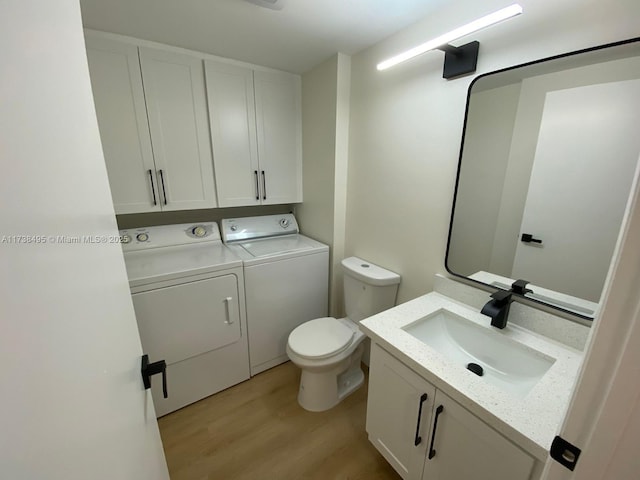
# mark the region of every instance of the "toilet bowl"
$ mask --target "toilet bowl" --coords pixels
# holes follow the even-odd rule
[[[302,370],[298,398],[299,404],[307,410],[316,412],[330,409],[363,384],[364,376],[361,366],[365,336],[360,330],[357,322],[394,305],[400,276],[395,273],[372,264],[357,257],[350,257],[342,261],[344,276],[345,307],[347,314],[346,318],[323,317],[306,322],[294,329],[289,336],[286,351],[290,360]]]

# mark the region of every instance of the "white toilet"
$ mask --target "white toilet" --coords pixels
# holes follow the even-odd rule
[[[351,257],[342,260],[344,276],[344,298],[347,317],[340,319],[329,317],[315,319],[304,323],[293,330],[289,336],[286,350],[290,360],[302,370],[298,399],[299,404],[306,410],[318,412],[330,409],[363,384],[364,376],[361,366],[365,335],[360,331],[358,325],[359,321],[394,306],[400,277],[395,273],[356,257]]]

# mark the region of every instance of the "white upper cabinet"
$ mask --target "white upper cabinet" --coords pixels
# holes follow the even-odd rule
[[[97,116],[115,210],[119,214],[217,207],[207,111],[203,64],[197,57],[155,49],[139,47],[127,42],[90,33],[86,35],[87,53]]]
[[[263,183],[263,204],[271,204],[301,202],[302,198],[301,89],[300,77],[286,73],[254,71],[254,80],[256,111],[256,121],[258,141],[258,155]]]
[[[282,72],[269,72],[208,60],[205,63],[209,111],[219,203],[221,207],[291,203],[302,202],[301,94],[300,77]]]
[[[211,133],[213,148],[219,206],[224,207],[261,204],[255,114],[253,73],[251,69],[213,61],[205,61],[205,65]]]
[[[86,39],[87,54],[95,106],[112,195],[116,213],[131,213],[161,210],[155,182],[155,168],[148,123],[137,46],[88,35]]]
[[[203,68],[202,60],[192,56],[155,49],[140,47],[140,61],[150,129],[162,207],[165,210],[180,210],[217,207],[216,200]]]
[[[95,105],[116,214],[291,203],[302,202],[301,80],[298,75],[261,69],[212,59],[203,55],[104,33],[86,31],[86,44]]]

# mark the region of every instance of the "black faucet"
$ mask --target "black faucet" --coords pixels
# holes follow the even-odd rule
[[[526,293],[533,292],[525,286],[529,283],[525,280],[519,279],[512,284],[510,290],[498,290],[491,295],[492,300],[486,303],[482,308],[481,313],[490,317],[491,317],[491,325],[500,329],[504,329],[506,327],[510,305],[513,300],[512,295],[513,293],[525,296]]]
[[[481,313],[490,317],[491,317],[491,326],[498,327],[496,328],[504,329],[507,323],[507,319],[512,299],[512,291],[498,290],[491,295],[492,300],[486,303],[482,309]]]

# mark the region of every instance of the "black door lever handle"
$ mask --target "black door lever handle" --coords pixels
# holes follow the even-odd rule
[[[167,382],[166,375],[166,364],[165,360],[161,360],[153,363],[149,363],[148,355],[142,355],[142,360],[141,373],[145,389],[151,388],[151,376],[161,373],[162,374],[163,390],[163,394],[164,398],[168,398]]]
[[[534,238],[532,234],[524,233],[521,236],[521,241],[525,243],[535,243],[542,244],[542,240],[540,239]]]

